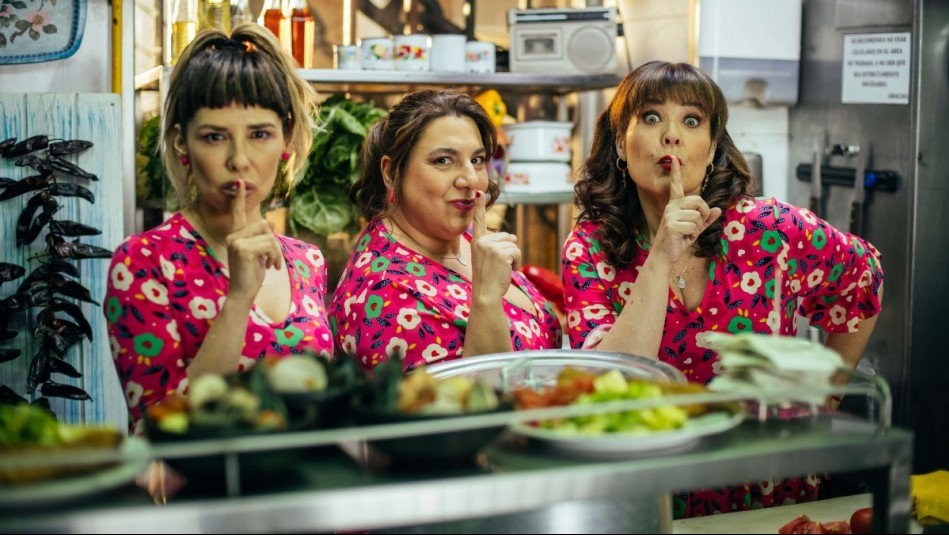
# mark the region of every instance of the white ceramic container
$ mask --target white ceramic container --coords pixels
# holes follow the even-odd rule
[[[334,45],[334,68],[341,70],[362,70],[361,49],[359,46],[351,45]]]
[[[507,167],[502,188],[508,192],[531,193],[541,193],[568,192],[573,191],[572,170],[569,164],[559,162],[510,162]]]
[[[496,48],[494,43],[481,41],[470,41],[466,43],[466,70],[470,73],[495,73],[495,64]]]
[[[552,161],[569,162],[571,158],[571,132],[573,125],[569,122],[541,121],[528,121],[502,127],[508,140],[508,153],[511,161]]]
[[[431,49],[430,38],[429,34],[410,34],[406,35],[396,35],[394,39],[394,60],[395,70],[402,71],[426,71],[430,70],[430,53]]]
[[[373,37],[361,39],[361,62],[363,70],[393,70],[393,40],[388,37]]]
[[[465,35],[459,34],[436,34],[431,36],[431,42],[430,67],[432,72],[465,72],[466,68],[466,45],[467,39]]]

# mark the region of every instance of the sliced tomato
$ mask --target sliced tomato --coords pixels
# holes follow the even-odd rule
[[[821,523],[821,528],[823,533],[842,534],[848,534],[852,533],[850,525],[847,521],[833,521],[831,522]]]
[[[821,533],[819,523],[811,521],[806,515],[800,515],[783,526],[778,531],[778,533],[786,535],[790,534],[811,533]]]

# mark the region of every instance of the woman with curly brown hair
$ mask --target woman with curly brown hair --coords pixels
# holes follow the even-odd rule
[[[705,339],[707,332],[750,332],[794,336],[797,314],[827,332],[826,345],[840,353],[847,365],[855,368],[874,328],[881,304],[883,274],[876,248],[861,238],[838,230],[808,211],[770,198],[751,198],[756,182],[726,129],[728,110],[721,90],[707,75],[692,65],[653,61],[638,67],[621,81],[610,104],[599,118],[591,152],[575,188],[581,217],[563,247],[562,266],[568,331],[572,347],[624,352],[660,359],[679,368],[690,381],[705,384],[721,371],[718,358]],[[746,492],[680,504],[679,515],[707,514],[752,506]],[[762,505],[816,495],[816,478],[811,484],[763,486],[774,491],[757,495]]]
[[[488,180],[487,161],[497,145],[497,131],[483,108],[468,95],[459,92],[424,90],[406,96],[370,129],[360,156],[360,176],[349,195],[369,223],[359,240],[336,291],[331,308],[338,344],[369,369],[397,354],[404,357],[403,365],[410,369],[425,363],[516,350],[557,348],[560,344],[561,328],[547,301],[518,269],[521,258],[516,236],[503,232],[488,232],[484,214],[500,193],[498,186]]]

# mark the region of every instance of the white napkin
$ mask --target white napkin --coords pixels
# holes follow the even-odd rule
[[[830,387],[832,375],[843,366],[843,361],[838,353],[824,346],[802,338],[773,336],[747,333],[736,335],[720,333],[706,333],[705,340],[718,354],[725,371],[708,385],[710,390],[722,392],[759,393],[772,393],[782,390],[789,391],[786,399],[818,404],[823,403],[826,395],[794,392],[794,387]]]

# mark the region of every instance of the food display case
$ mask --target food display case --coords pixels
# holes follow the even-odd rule
[[[250,532],[402,530],[456,532],[671,531],[668,492],[813,473],[862,473],[873,492],[874,520],[878,532],[905,533],[909,525],[909,479],[913,435],[890,426],[886,385],[868,383],[829,388],[828,392],[866,397],[881,406],[873,418],[815,412],[789,421],[767,416],[786,392],[772,391],[749,400],[747,395],[701,393],[662,398],[679,404],[748,402],[763,408],[711,433],[677,430],[679,440],[665,448],[644,450],[631,438],[626,451],[602,452],[601,439],[590,438],[590,448],[568,451],[539,439],[514,432],[520,422],[659,406],[654,398],[606,404],[495,412],[422,421],[198,441],[127,449],[120,460],[124,464],[150,459],[215,458],[224,468],[192,477],[223,477],[225,485],[219,494],[165,493],[153,488],[152,496],[131,483],[93,493],[52,496],[34,495],[31,500],[0,500],[2,532]],[[511,426],[469,462],[440,466],[398,467],[370,445],[376,440],[398,437],[417,437],[419,449],[427,446],[425,436],[499,425]],[[247,483],[246,476],[262,456],[292,456],[291,469]],[[576,351],[537,352],[534,379],[543,380],[545,362],[576,359]],[[649,361],[624,358],[626,373],[657,376],[666,372]],[[616,355],[593,352],[600,367]],[[506,376],[523,372],[525,366],[504,366]],[[72,455],[69,462],[94,462],[102,459]]]

